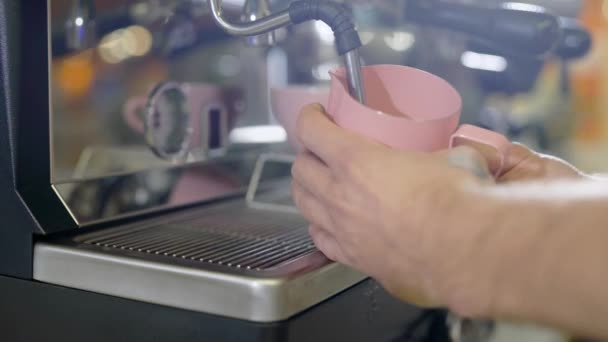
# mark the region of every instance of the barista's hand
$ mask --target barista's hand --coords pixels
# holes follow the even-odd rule
[[[298,157],[293,168],[294,181],[293,190],[294,198],[301,213],[312,223],[311,234],[318,248],[330,258],[351,266],[379,280],[388,290],[401,299],[420,305],[449,305],[467,298],[487,298],[473,295],[489,291],[488,286],[465,271],[476,268],[466,266],[475,263],[484,233],[473,227],[491,227],[494,217],[475,214],[475,210],[484,204],[471,199],[471,190],[494,184],[487,176],[494,166],[491,153],[480,146],[465,147],[433,154],[398,151],[339,128],[324,114],[322,106],[312,105],[303,110],[298,125],[299,138],[308,151]],[[525,180],[542,177],[575,177],[580,175],[576,169],[559,160],[537,154],[520,145],[514,145],[499,181]],[[474,312],[489,304],[469,302]],[[463,207],[470,211],[470,215],[462,215]],[[454,226],[468,229],[451,230]],[[468,293],[456,293],[461,289]]]
[[[461,283],[471,284],[471,275],[463,271],[467,263],[474,262],[480,232],[450,230],[456,209],[461,209],[468,193],[465,189],[483,186],[483,181],[467,170],[452,166],[450,159],[466,167],[473,167],[483,174],[485,166],[473,150],[467,148],[454,150],[448,153],[428,154],[398,151],[338,128],[324,113],[319,105],[305,108],[298,123],[299,138],[308,151],[298,157],[293,167],[293,195],[300,212],[312,223],[311,234],[318,248],[331,259],[351,266],[377,279],[392,293],[403,300],[422,305],[444,305],[462,295],[454,293]],[[478,293],[484,289],[465,289]]]
[[[525,181],[537,179],[576,178],[585,177],[581,172],[571,165],[560,159],[550,156],[537,153],[520,144],[513,143],[510,148],[508,157],[502,170],[496,180],[499,183],[504,183],[516,181]],[[470,142],[464,144],[474,149],[482,155],[488,164],[492,174],[496,174],[498,166],[497,158],[494,151],[482,145]]]

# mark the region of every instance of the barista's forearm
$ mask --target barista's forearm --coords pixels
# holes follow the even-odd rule
[[[479,194],[486,210],[494,216],[492,220],[487,222],[487,233],[483,238],[478,267],[480,278],[491,279],[490,289],[491,299],[486,314],[492,317],[538,322],[565,329],[569,332],[608,339],[608,184],[603,182],[587,183],[581,182],[546,185],[514,185],[490,190],[488,194]]]

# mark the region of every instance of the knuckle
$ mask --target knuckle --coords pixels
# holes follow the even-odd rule
[[[292,198],[295,204],[299,207],[300,197],[300,190],[298,185],[294,182],[292,182],[291,189]]]
[[[316,247],[323,252],[327,249],[326,247],[326,243],[325,238],[320,229],[311,227],[310,229],[309,227],[309,233]]]
[[[345,176],[349,177],[356,176],[360,173],[362,164],[359,161],[359,152],[353,148],[349,147],[344,147],[340,152],[337,157],[337,161],[340,171],[344,173]]]
[[[476,149],[470,146],[463,145],[465,146],[460,146],[455,148],[450,151],[448,155],[457,156],[459,156],[463,158],[469,158],[482,159],[483,157],[481,153]]]
[[[295,204],[298,209],[299,212],[304,216],[308,216],[309,212],[309,206],[308,202],[304,198],[304,197],[299,189],[297,189],[293,195],[293,199]]]
[[[348,160],[345,160],[342,166],[342,171],[346,177],[351,178],[356,178],[360,171],[360,167],[355,161],[347,159]]]
[[[327,188],[327,192],[326,190],[328,200],[333,209],[338,209],[346,202],[348,198],[346,189],[337,182],[332,182]]]
[[[318,250],[323,253],[324,256],[330,260],[335,261],[340,261],[340,255],[336,249],[336,247],[329,241],[323,236],[319,236],[319,235],[314,239],[313,240]]]
[[[306,196],[300,186],[295,183],[293,183],[292,188],[292,197],[295,204],[301,213],[302,212],[307,210],[309,205],[308,201],[306,198]]]
[[[362,268],[360,263],[359,263],[355,254],[351,252],[352,251],[348,248],[344,249],[343,247],[342,252],[342,258],[342,262],[347,265],[353,267],[361,269]]]
[[[300,195],[297,199],[293,198],[299,213],[307,220],[312,223],[321,223],[323,216],[315,208],[319,207],[314,203],[312,198],[305,196]]]
[[[310,225],[308,229],[309,234],[313,240],[315,239],[318,234],[319,230],[314,225]]]
[[[461,168],[480,176],[485,176],[488,172],[488,162],[480,152],[475,149],[468,147],[459,147],[448,154],[448,162],[453,166]]]
[[[483,154],[479,151],[473,148],[468,147],[462,152],[467,155],[468,155],[470,159],[479,164],[484,164],[486,161]]]
[[[298,195],[299,187],[295,181],[291,182],[291,193],[294,200],[296,200]]]
[[[291,174],[294,179],[299,179],[302,177],[300,177],[302,173],[302,158],[300,155],[293,163],[291,169]]]

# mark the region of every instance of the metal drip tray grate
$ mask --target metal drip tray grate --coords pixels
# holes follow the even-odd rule
[[[237,212],[230,210],[219,210],[211,213],[207,212],[204,216],[177,220],[170,223],[143,229],[133,229],[110,235],[84,239],[82,243],[104,248],[124,250],[217,265],[250,270],[268,270],[297,259],[316,250],[308,234],[306,222],[295,215],[270,213],[251,209],[244,209]]]
[[[143,221],[130,226],[123,226],[78,236],[37,243],[34,252],[34,278],[39,281],[140,301],[257,322],[276,322],[295,315],[361,281],[365,276],[342,265],[330,262],[314,246],[308,234],[308,224],[298,213],[253,209],[242,199],[214,206],[195,209]]]

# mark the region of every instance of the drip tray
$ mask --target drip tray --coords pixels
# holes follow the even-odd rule
[[[363,275],[344,266],[329,261],[315,249],[307,231],[308,223],[297,214],[252,209],[241,200],[209,208],[192,210],[163,218],[53,242],[40,242],[35,245],[34,278],[39,281],[152,303],[257,322],[272,322],[284,320],[317,304],[365,279]]]

